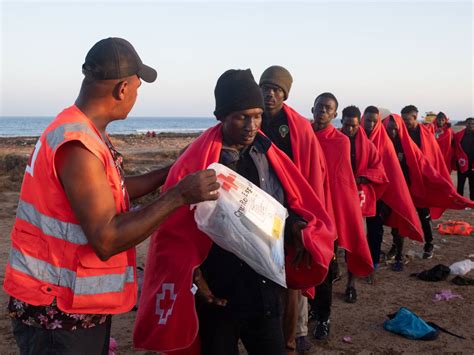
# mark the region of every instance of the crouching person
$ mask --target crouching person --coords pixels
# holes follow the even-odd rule
[[[250,354],[284,354],[284,344],[281,319],[283,309],[282,298],[282,287],[259,274],[235,255],[213,244],[208,237],[197,229],[192,210],[181,208],[153,236],[149,251],[141,300],[134,333],[135,347],[158,351],[212,354],[238,354],[238,342],[240,338]],[[216,106],[215,114],[220,123],[203,133],[186,151],[175,164],[165,184],[165,189],[186,174],[215,162],[228,166],[271,195],[288,208],[290,216],[286,221],[285,236],[286,272],[288,288],[306,288],[318,284],[324,279],[333,253],[334,229],[323,205],[295,166],[284,153],[276,148],[269,139],[259,132],[264,105],[260,90],[249,70],[229,70],[220,77],[215,88]]]

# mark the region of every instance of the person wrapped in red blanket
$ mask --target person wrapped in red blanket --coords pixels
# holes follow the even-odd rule
[[[289,96],[293,80],[290,72],[286,68],[276,65],[268,67],[262,74],[259,81],[264,99],[265,108],[262,118],[262,130],[269,139],[291,159],[314,190],[321,201],[325,201],[327,211],[332,215],[332,208],[330,202],[330,194],[327,169],[324,154],[308,120],[285,103]],[[308,302],[305,296],[314,297],[314,289],[306,290],[297,290],[287,289],[283,322],[286,348],[288,352],[295,351],[300,352],[307,351],[313,346],[307,338],[308,332]]]
[[[408,130],[401,117],[395,114],[392,114],[383,120],[384,125],[390,138],[391,138],[411,193],[412,198],[419,214],[424,234],[425,242],[424,253],[423,257],[428,258],[432,257],[433,247],[429,213],[420,213],[420,209],[427,209],[435,207],[443,209],[461,209],[474,206],[474,201],[470,201],[457,194],[451,180],[442,175],[436,168],[431,165],[430,161],[415,142],[420,138],[422,130],[419,130],[420,134],[415,136],[415,141],[410,135]],[[403,239],[394,236],[394,241],[397,240],[392,247],[393,254],[400,254],[403,247]],[[411,113],[415,112],[410,108],[402,111]]]
[[[454,154],[454,150],[453,145],[454,134],[448,117],[442,112],[438,112],[436,119],[432,124],[434,131],[435,138],[439,146],[441,152],[444,158],[448,172],[451,172],[452,168],[452,162]]]
[[[346,250],[348,269],[357,276],[365,277],[373,273],[373,264],[364,230],[363,220],[357,188],[351,167],[350,156],[350,143],[348,138],[334,127],[331,122],[337,115],[338,101],[332,93],[323,93],[316,98],[312,109],[313,117],[313,128],[325,155],[326,163],[328,167],[331,196],[337,233],[337,245]],[[335,272],[330,272],[324,283],[317,287],[315,299],[311,303],[312,312],[317,321],[313,333],[314,337],[319,340],[323,340],[329,337],[330,331],[330,314],[332,302],[332,276]],[[335,260],[331,265],[331,269],[335,268],[337,264]]]
[[[423,242],[423,233],[420,221],[413,203],[408,186],[393,144],[382,124],[378,108],[374,106],[368,106],[364,111],[362,121],[362,125],[369,139],[375,146],[381,156],[383,165],[389,182],[389,187],[385,190],[377,203],[377,212],[376,216],[367,218],[367,225],[369,245],[375,263],[379,263],[380,257],[381,245],[384,233],[383,226],[384,224],[398,230],[400,236],[406,237],[419,242]]]
[[[281,324],[281,287],[257,273],[234,255],[214,245],[206,235],[197,229],[192,210],[184,207],[177,210],[152,237],[149,249],[143,287],[134,332],[134,343],[137,348],[165,352],[200,353],[201,348],[206,354],[236,353],[239,337],[250,353],[262,353],[283,354],[284,348]],[[290,212],[290,219],[285,232],[287,287],[306,288],[318,284],[326,277],[328,265],[333,255],[334,227],[322,203],[291,160],[259,131],[263,109],[263,101],[260,90],[249,70],[229,70],[220,77],[215,87],[216,109],[214,113],[221,123],[209,129],[194,141],[173,166],[163,189],[165,189],[183,176],[215,162],[220,162],[235,170],[284,204]],[[197,313],[194,294],[197,290]]]
[[[377,202],[389,184],[381,158],[375,146],[368,139],[363,129],[359,129],[360,125],[361,113],[358,107],[354,106],[347,106],[342,112],[342,125],[341,132],[349,138],[350,143],[351,165],[359,193],[360,203],[362,214],[366,218],[367,228],[367,237],[374,267],[378,260],[375,260],[374,252],[370,246],[376,244],[381,244],[373,241],[374,235],[369,228],[370,224],[368,218],[375,217]],[[355,279],[349,270],[345,294],[345,301],[348,303],[355,303],[357,299],[357,294],[355,286]],[[375,236],[380,238],[380,235]]]
[[[461,195],[463,195],[465,182],[467,178],[469,182],[469,195],[471,200],[474,200],[474,117],[466,118],[466,128],[456,133],[454,137],[454,166],[457,171],[457,192]]]

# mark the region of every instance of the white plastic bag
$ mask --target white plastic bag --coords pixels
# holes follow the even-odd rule
[[[212,163],[208,168],[216,171],[218,181],[221,185],[218,200],[202,202],[196,205],[194,217],[199,229],[210,237],[217,245],[234,254],[249,265],[253,270],[284,287],[286,287],[284,248],[284,231],[285,221],[288,214],[286,208],[271,196],[249,181],[224,165],[217,163]]]
[[[469,259],[465,259],[467,260],[459,261],[454,263],[450,266],[451,274],[455,275],[459,275],[462,276],[466,274],[472,269],[474,268],[474,262]]]

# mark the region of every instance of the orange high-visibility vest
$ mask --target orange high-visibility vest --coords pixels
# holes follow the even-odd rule
[[[115,314],[129,311],[136,304],[136,261],[134,248],[115,255],[105,262],[101,261],[90,246],[87,239],[72,210],[54,166],[55,154],[60,146],[69,141],[79,141],[101,161],[114,197],[117,214],[128,210],[129,204],[122,188],[121,179],[109,149],[92,123],[75,105],[61,112],[39,138],[26,170],[21,189],[16,218],[11,235],[11,249],[5,275],[4,290],[10,295],[31,305],[50,305],[56,297],[58,307],[66,313]]]

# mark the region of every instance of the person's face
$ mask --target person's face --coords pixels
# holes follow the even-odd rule
[[[410,112],[403,114],[402,113],[402,118],[405,124],[408,129],[412,129],[416,127],[418,123],[417,122],[417,117],[418,113],[415,111],[410,111]]]
[[[389,119],[388,124],[386,128],[386,130],[390,138],[393,140],[398,136],[398,128],[396,123],[393,119]]]
[[[276,85],[270,84],[265,84],[261,86],[261,90],[264,98],[265,109],[269,111],[278,111],[282,108],[285,97],[284,91],[280,87]]]
[[[366,113],[364,116],[364,129],[368,136],[370,136],[371,133],[375,127],[378,121],[378,114],[374,113]]]
[[[447,122],[447,121],[446,117],[441,116],[436,118],[438,126],[439,127],[444,127],[444,126]]]
[[[355,136],[359,128],[359,121],[358,117],[343,117],[342,122],[342,132],[349,137],[351,137]]]
[[[239,150],[246,146],[252,144],[261,125],[263,109],[258,108],[254,108],[245,110],[232,112],[221,120],[223,125],[222,128],[222,132],[224,141],[228,146]]]
[[[466,128],[467,130],[474,133],[474,119],[471,119],[467,121]]]
[[[337,115],[337,110],[336,103],[333,99],[325,97],[319,97],[315,102],[312,110],[314,122],[313,120],[313,128],[316,130],[320,130],[326,128],[330,123]]]
[[[127,77],[126,80],[122,80],[119,84],[121,88],[120,96],[123,98],[120,107],[119,119],[125,119],[128,115],[132,109],[137,99],[138,89],[141,85],[141,79],[136,75],[132,75],[134,76]]]

